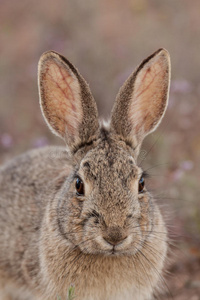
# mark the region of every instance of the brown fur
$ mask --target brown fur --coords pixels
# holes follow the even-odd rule
[[[31,151],[15,159],[0,169],[0,299],[5,300],[57,299],[57,295],[66,300],[68,288],[73,284],[75,288],[76,300],[149,300],[159,285],[167,249],[167,237],[166,228],[158,207],[146,188],[143,193],[138,193],[138,183],[143,172],[136,162],[139,147],[144,137],[156,128],[163,116],[167,103],[169,79],[169,59],[166,50],[161,49],[144,61],[121,89],[113,110],[110,128],[98,125],[96,105],[84,80],[75,68],[65,58],[54,52],[48,52],[43,55],[39,64],[39,80],[42,112],[50,128],[67,142],[67,149],[51,147]],[[75,181],[78,175],[84,183],[84,195],[76,196]],[[159,72],[151,71],[156,69],[159,64]],[[148,79],[153,77],[153,85]]]

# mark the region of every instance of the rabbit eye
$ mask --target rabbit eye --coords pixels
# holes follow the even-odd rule
[[[139,181],[138,189],[139,193],[143,193],[144,189],[145,183],[144,177],[142,176]]]
[[[84,185],[81,179],[79,177],[76,179],[75,186],[77,195],[80,195],[78,196],[83,195],[84,195]]]

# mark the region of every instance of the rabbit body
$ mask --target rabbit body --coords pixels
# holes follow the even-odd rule
[[[55,147],[38,150],[34,150],[18,157],[0,169],[0,204],[1,208],[0,213],[0,267],[0,287],[8,286],[8,293],[12,293],[12,286],[14,286],[14,293],[13,297],[16,297],[18,289],[23,290],[18,299],[22,299],[22,296],[27,289],[27,282],[32,285],[37,287],[38,274],[39,270],[39,248],[40,230],[46,207],[49,200],[48,193],[50,193],[52,198],[56,192],[56,185],[55,181],[62,171],[64,162],[66,166],[67,160],[66,151],[60,149],[59,154]],[[65,154],[65,158],[52,159],[52,156],[56,149],[56,154],[61,155]],[[30,296],[25,299],[31,299]]]
[[[148,299],[149,292],[158,280],[158,275],[155,270],[162,268],[166,250],[165,239],[161,242],[156,236],[152,238],[147,249],[144,253],[152,261],[153,267],[141,254],[135,259],[131,256],[119,256],[113,257],[97,256],[81,253],[79,249],[72,250],[60,234],[57,222],[57,206],[52,202],[59,197],[61,185],[67,185],[68,175],[71,168],[66,150],[62,148],[49,147],[39,150],[33,150],[19,157],[0,171],[1,207],[0,241],[1,245],[0,260],[0,279],[8,283],[8,294],[14,287],[14,296],[18,288],[23,292],[19,296],[19,300],[33,291],[32,298],[28,296],[24,299],[57,299],[58,294],[62,299],[66,299],[67,289],[73,284],[76,288],[76,294],[81,295],[75,299],[87,300]],[[152,212],[156,217],[154,221],[160,224],[158,231],[166,231],[158,208]],[[163,257],[162,261],[157,260],[158,253]],[[154,251],[158,252],[154,259]],[[159,244],[159,249],[154,246]],[[150,251],[151,247],[156,250]],[[9,189],[7,185],[9,181]]]
[[[166,50],[159,50],[145,61],[130,78],[120,92],[113,109],[110,126],[99,125],[95,105],[87,85],[76,69],[64,58],[53,52],[44,54],[40,65],[41,83],[40,90],[41,104],[44,116],[52,131],[63,138],[67,145],[67,149],[60,147],[48,147],[31,151],[16,158],[0,168],[0,300],[46,300],[67,299],[68,287],[75,286],[75,300],[149,300],[160,285],[163,267],[167,250],[167,231],[159,209],[155,201],[143,185],[143,173],[136,161],[142,139],[157,126],[164,113],[167,104],[168,78],[169,70]],[[160,95],[157,91],[157,97],[151,110],[157,112],[143,116],[136,106],[127,108],[123,101],[132,101],[133,83],[138,92],[136,99],[140,96],[140,89],[145,88],[144,78],[148,78],[149,72],[154,81],[153,94],[159,83],[163,82]],[[136,126],[131,126],[133,121],[129,114],[134,117],[134,108],[139,116]],[[122,122],[122,117],[126,114],[127,118]],[[158,77],[158,83],[155,78],[161,74],[163,78]],[[142,89],[143,99],[146,93]],[[149,70],[153,69],[153,76]],[[161,68],[158,73],[156,68]]]

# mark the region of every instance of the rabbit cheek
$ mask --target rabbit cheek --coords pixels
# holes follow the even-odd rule
[[[73,198],[73,194],[71,195],[72,197],[68,199],[67,200],[64,196],[61,202],[60,200],[59,206],[57,208],[57,215],[58,221],[57,221],[59,229],[63,237],[72,244],[78,245],[80,242],[80,236],[82,232],[82,226],[80,218],[81,209],[81,204],[75,196]],[[63,192],[62,190],[62,194],[66,194]]]
[[[94,224],[95,219],[92,217],[90,217],[85,219],[85,223],[83,229],[82,241],[80,247],[81,250],[85,253],[96,253],[97,246],[95,240],[96,240],[96,236],[98,236],[98,233],[99,229],[95,223]]]
[[[129,246],[127,251],[129,251],[131,255],[133,255],[142,249],[143,245],[145,241],[148,237],[149,236],[152,229],[152,221],[153,216],[151,212],[151,207],[149,198],[146,194],[146,193],[139,196],[137,202],[135,198],[134,201],[135,206],[134,213],[127,221],[126,226],[129,231],[132,238],[132,242]]]
[[[141,230],[144,241],[145,240],[147,239],[151,232],[153,224],[153,205],[150,200],[150,197],[146,194],[145,196],[145,194],[141,196],[139,201],[140,205],[140,214],[139,223]]]

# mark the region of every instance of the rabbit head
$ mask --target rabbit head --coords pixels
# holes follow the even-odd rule
[[[48,125],[53,132],[65,140],[71,161],[71,174],[63,184],[56,197],[53,206],[56,212],[57,225],[62,236],[69,247],[78,247],[84,254],[96,254],[106,256],[117,256],[134,255],[144,247],[145,243],[155,235],[154,228],[158,233],[158,228],[165,228],[159,211],[151,196],[145,187],[143,170],[137,164],[137,159],[143,138],[155,130],[159,124],[166,110],[168,98],[170,75],[170,62],[168,52],[164,49],[160,49],[144,60],[130,76],[121,88],[114,104],[109,124],[105,125],[98,121],[97,107],[89,88],[86,82],[72,64],[62,56],[52,51],[44,53],[40,59],[39,68],[39,80],[40,102],[43,115]]]

